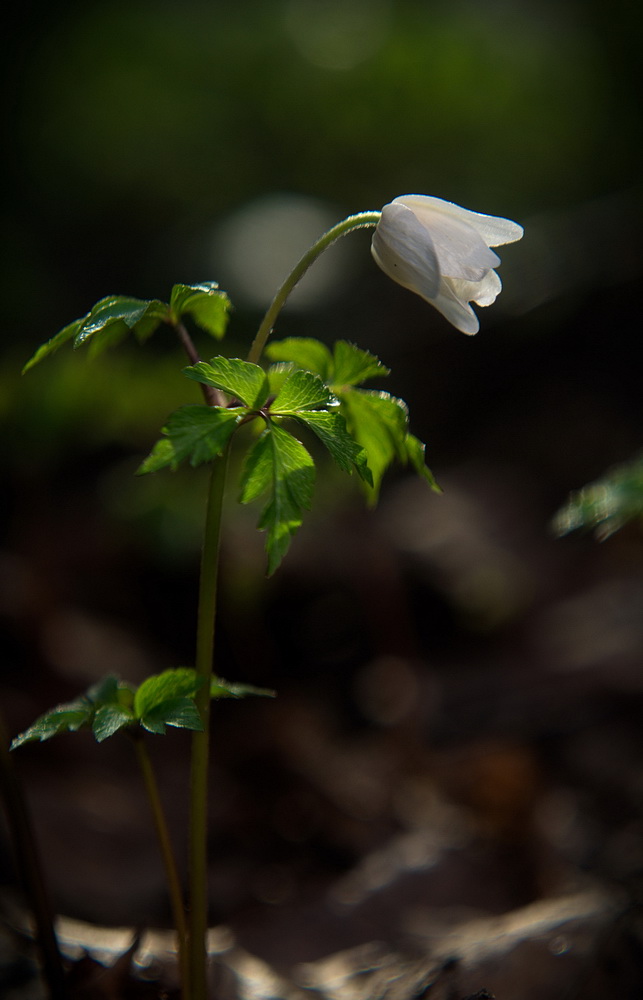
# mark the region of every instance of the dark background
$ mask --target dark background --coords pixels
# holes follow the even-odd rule
[[[635,454],[641,445],[641,160],[640,13],[626,2],[339,2],[22,4],[3,44],[6,75],[0,397],[3,466],[0,611],[3,622],[0,688],[6,724],[14,734],[109,671],[135,682],[151,672],[192,662],[203,474],[191,470],[133,478],[168,412],[199,394],[179,373],[184,360],[167,335],[141,349],[128,345],[95,360],[67,349],[22,379],[19,369],[37,346],[109,292],[167,299],[172,283],[218,279],[235,304],[226,351],[243,357],[272,292],[302,250],[335,221],[412,191],[433,194],[525,225],[525,240],[502,251],[504,291],[474,339],[461,335],[421,300],[389,282],[370,260],[368,232],[333,248],[280,320],[277,334],[346,338],[377,353],[393,372],[385,387],[405,400],[445,496],[437,497],[399,469],[386,478],[378,510],[365,511],[357,485],[321,463],[315,505],[280,572],[267,582],[255,511],[237,507],[232,469],[223,553],[218,669],[223,676],[278,688],[277,702],[225,703],[216,708],[212,805],[212,920],[230,922],[250,949],[285,963],[376,937],[396,936],[409,906],[448,913],[501,912],[593,876],[634,889],[643,858],[640,719],[643,585],[641,529],[634,524],[600,545],[590,537],[554,539],[549,522],[570,492]],[[57,906],[65,913],[105,923],[164,922],[168,914],[146,806],[125,738],[98,747],[83,733],[19,751],[18,766],[30,795]],[[441,843],[439,864],[421,853],[413,886],[362,917],[321,916],[348,872],[402,835]],[[182,848],[187,740],[174,733],[151,742],[178,842]],[[399,884],[396,866],[368,892]],[[199,338],[205,358],[219,349]]]

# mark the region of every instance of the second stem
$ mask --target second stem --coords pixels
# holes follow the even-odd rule
[[[192,764],[190,790],[190,882],[189,943],[191,1000],[205,1000],[207,992],[207,944],[208,892],[207,841],[208,827],[208,783],[210,692],[212,675],[222,509],[227,467],[227,451],[213,462],[207,503],[200,576],[196,650],[196,672],[203,682],[195,698],[203,725],[203,731],[194,733],[192,739]]]

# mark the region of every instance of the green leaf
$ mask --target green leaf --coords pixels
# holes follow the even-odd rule
[[[247,455],[242,477],[240,501],[247,504],[269,490],[269,498],[257,524],[260,530],[266,530],[266,549],[269,557],[268,572],[273,573],[287,552],[292,537],[302,522],[303,511],[310,507],[314,481],[314,462],[304,446],[288,432],[270,423]]]
[[[350,473],[354,467],[360,476],[369,486],[373,486],[373,478],[367,463],[367,457],[365,449],[349,434],[344,417],[339,412],[325,411],[309,411],[297,413],[296,418],[313,431],[326,447],[339,466],[345,471]]]
[[[269,383],[265,372],[257,365],[238,359],[228,359],[224,357],[215,357],[209,363],[200,362],[183,370],[186,376],[201,383],[210,385],[227,393],[253,409],[259,409],[266,401],[269,390]]]
[[[314,338],[287,338],[281,341],[270,341],[266,347],[265,353],[273,361],[292,362],[302,369],[314,372],[320,376],[326,382],[332,369],[332,356],[327,346]]]
[[[136,721],[135,717],[132,711],[115,704],[104,704],[95,711],[92,727],[93,734],[97,742],[102,742],[106,739],[125,727],[129,726]]]
[[[556,535],[564,535],[576,530],[592,530],[598,541],[603,541],[631,521],[643,518],[643,454],[632,461],[614,467],[598,480],[571,494],[567,503],[556,514],[551,524]]]
[[[292,373],[295,369],[294,363],[286,362],[281,362],[270,366],[266,372],[269,382],[269,389],[270,395],[277,396],[286,380]]]
[[[93,704],[95,708],[104,705],[115,705],[131,708],[133,701],[133,688],[127,682],[123,682],[116,675],[107,675],[87,690],[85,697]]]
[[[211,698],[216,699],[228,698],[237,699],[243,698],[248,696],[275,697],[277,693],[273,690],[242,683],[230,682],[218,677],[212,679],[210,691]]]
[[[354,389],[341,394],[342,405],[341,411],[345,417],[349,431],[353,437],[366,451],[368,463],[373,479],[372,502],[376,500],[384,472],[396,457],[404,461],[409,457],[406,448],[408,421],[408,411],[404,402],[386,393]]]
[[[387,376],[391,371],[374,355],[362,349],[347,341],[339,340],[334,346],[332,384],[336,386],[355,386],[371,378]]]
[[[70,703],[60,705],[42,715],[25,731],[17,736],[11,743],[11,750],[15,749],[24,744],[35,741],[45,741],[58,734],[68,732],[74,732],[85,726],[89,725],[94,711],[93,705],[87,699],[81,698]]]
[[[310,409],[332,404],[333,398],[320,378],[309,371],[295,370],[284,382],[277,396],[271,405],[271,413],[286,415],[296,413],[301,410]]]
[[[411,434],[407,434],[404,444],[407,460],[418,474],[427,482],[433,491],[441,494],[443,492],[430,469],[425,462],[425,444]]]
[[[137,719],[147,715],[163,703],[181,697],[193,698],[202,683],[193,668],[175,668],[149,677],[141,683],[135,694],[134,701],[134,711]]]
[[[48,341],[41,345],[34,354],[24,366],[21,372],[24,374],[43,359],[48,356],[56,352],[62,345],[75,337],[84,319],[80,319],[71,323],[63,328]]]
[[[65,327],[39,348],[23,369],[24,373],[73,337],[75,349],[92,338],[96,338],[92,346],[94,354],[105,347],[111,346],[119,341],[130,332],[134,333],[139,341],[147,339],[163,321],[168,321],[169,315],[168,306],[157,300],[142,300],[125,296],[107,296],[96,303],[86,315]]]
[[[170,301],[170,309],[173,322],[177,322],[183,315],[188,314],[199,327],[218,340],[222,339],[226,331],[230,306],[230,302],[225,292],[219,290],[216,282],[205,282],[194,285],[176,284],[172,290]]]
[[[166,437],[158,441],[150,454],[137,470],[139,474],[153,472],[168,466],[175,469],[182,460],[189,458],[191,466],[195,466],[210,461],[222,453],[236,428],[246,414],[244,409],[236,408],[212,407],[196,404],[183,407],[171,414],[162,430]]]
[[[203,724],[196,706],[192,698],[188,697],[173,697],[161,702],[141,717],[140,722],[143,727],[150,732],[160,735],[165,734],[165,727],[169,726],[197,731],[203,731]]]

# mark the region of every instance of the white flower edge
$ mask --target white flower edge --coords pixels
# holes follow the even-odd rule
[[[393,280],[418,294],[441,312],[450,323],[463,333],[474,334],[479,330],[479,321],[468,302],[484,306],[492,304],[503,286],[494,269],[501,262],[491,247],[518,241],[523,235],[523,228],[511,220],[475,212],[441,199],[424,195],[402,195],[384,206],[372,240],[371,249],[376,263]]]

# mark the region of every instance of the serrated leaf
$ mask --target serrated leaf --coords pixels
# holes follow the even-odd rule
[[[332,367],[332,356],[327,346],[314,338],[287,338],[281,341],[270,341],[265,348],[265,353],[271,360],[295,363],[299,368],[313,372],[320,376],[324,382],[328,380]]]
[[[230,306],[230,301],[226,293],[219,290],[217,282],[205,282],[194,285],[176,284],[172,290],[170,301],[170,309],[174,322],[187,313],[199,327],[218,340],[222,339],[226,331]]]
[[[97,303],[83,320],[76,335],[74,345],[78,347],[97,334],[115,325],[117,329],[135,332],[141,340],[146,339],[161,322],[168,319],[168,306],[157,300],[145,300],[124,296],[108,296]]]
[[[370,378],[387,376],[390,371],[376,356],[367,351],[360,349],[348,341],[340,340],[334,344],[332,382],[333,386],[352,386],[359,385]]]
[[[90,723],[94,710],[93,705],[87,700],[81,698],[73,702],[60,705],[42,715],[26,730],[17,736],[11,743],[11,750],[33,741],[45,741],[56,735],[66,732],[74,732]]]
[[[193,698],[203,682],[197,675],[193,668],[178,668],[166,670],[159,674],[150,676],[143,681],[135,693],[134,702],[134,712],[137,718],[141,718],[147,715],[161,704],[179,697]]]
[[[333,398],[319,376],[309,371],[296,370],[285,380],[277,396],[270,407],[272,413],[286,415],[296,413],[301,410],[317,408],[331,403]]]
[[[242,360],[218,357],[206,362],[200,362],[183,370],[186,376],[198,382],[212,386],[223,391],[236,398],[250,408],[257,409],[265,403],[269,393],[269,383],[266,374],[259,366]]]
[[[344,417],[339,412],[325,411],[310,411],[297,413],[296,418],[311,429],[326,447],[341,469],[350,473],[354,467],[359,475],[369,486],[373,486],[373,477],[367,463],[367,457],[365,449],[349,434]]]
[[[643,454],[633,461],[616,466],[599,479],[572,493],[567,503],[556,514],[552,522],[553,531],[559,536],[578,530],[591,530],[599,541],[604,541],[629,522],[643,517]]]
[[[189,729],[195,731],[203,731],[203,724],[197,708],[193,698],[177,696],[166,700],[158,704],[140,718],[140,723],[147,731],[160,735],[164,735],[166,726]]]
[[[56,333],[51,339],[39,346],[34,354],[23,367],[22,372],[24,374],[34,366],[46,357],[56,352],[62,345],[75,338],[76,335],[86,316],[69,324]]]
[[[247,455],[242,476],[240,501],[244,503],[250,502],[269,490],[269,498],[258,522],[259,530],[266,530],[266,548],[268,555],[268,572],[272,575],[286,553],[292,538],[302,522],[303,511],[310,507],[314,482],[314,462],[304,446],[288,432],[270,423]]]
[[[175,469],[182,460],[189,459],[191,465],[195,466],[210,461],[222,453],[236,428],[246,414],[244,409],[236,408],[213,407],[196,404],[183,407],[171,414],[162,430],[166,437],[158,441],[150,454],[137,470],[138,475],[156,471],[168,466]]]
[[[404,461],[408,458],[405,446],[408,429],[408,411],[404,402],[386,393],[354,389],[341,394],[341,412],[345,417],[349,431],[355,440],[365,449],[368,463],[373,479],[373,488],[370,498],[374,503],[378,494],[383,474],[396,457]]]
[[[295,364],[288,362],[280,362],[270,366],[266,373],[268,378],[270,395],[277,396],[286,380],[292,373],[295,369]]]
[[[271,698],[276,696],[276,692],[273,690],[242,683],[230,682],[218,677],[212,680],[210,690],[211,698],[216,699],[229,698],[238,699],[250,696],[270,697]]]
[[[102,349],[118,342],[129,332],[133,332],[141,342],[147,339],[161,323],[169,319],[168,306],[157,300],[142,300],[130,297],[112,295],[99,300],[86,315],[66,326],[39,348],[23,368],[24,373],[44,358],[58,350],[60,346],[73,338],[75,349],[94,337],[91,351],[95,354]]]
[[[430,469],[425,462],[425,444],[411,434],[407,434],[404,444],[408,461],[421,478],[425,480],[434,492],[441,493],[443,492]]]
[[[106,704],[99,707],[95,712],[92,727],[93,734],[97,742],[102,742],[120,730],[136,721],[133,713],[125,708],[115,704]]]

